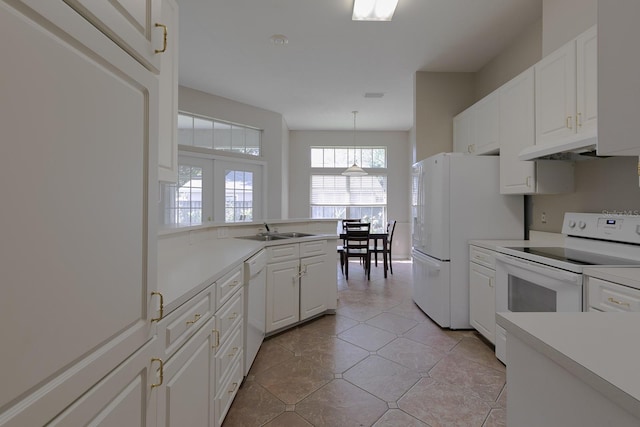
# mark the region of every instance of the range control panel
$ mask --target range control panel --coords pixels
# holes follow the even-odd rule
[[[640,215],[601,214],[589,213],[565,213],[562,231],[564,235],[614,241],[619,242],[640,244]]]

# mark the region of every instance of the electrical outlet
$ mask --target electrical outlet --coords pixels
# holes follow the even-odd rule
[[[547,219],[546,214],[545,212],[542,212],[540,217],[541,223],[545,224],[547,223]]]

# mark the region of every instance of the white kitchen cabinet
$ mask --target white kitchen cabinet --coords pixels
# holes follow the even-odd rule
[[[495,343],[495,332],[496,328],[495,315],[495,252],[487,249],[470,245],[470,267],[469,271],[470,305],[470,324],[479,332],[492,343]]]
[[[92,425],[98,420],[101,425],[124,426],[133,424],[148,427],[156,426],[157,399],[160,388],[164,387],[167,377],[166,365],[157,356],[161,351],[161,343],[159,339],[153,338],[113,371],[47,424],[49,426],[69,426]],[[24,425],[40,425],[27,421]]]
[[[159,408],[157,416],[157,427],[185,426],[202,427],[215,427],[214,403],[215,389],[215,379],[214,349],[217,337],[214,332],[215,318],[211,318],[164,364],[164,383],[159,389]]]
[[[640,87],[637,82],[640,71],[640,56],[637,55],[638,41],[640,37],[640,29],[637,24],[637,19],[640,14],[640,3],[636,0],[621,0],[617,1],[598,1],[598,36],[600,47],[598,54],[598,82],[599,96],[598,101],[599,117],[597,154],[602,155],[640,155],[640,143],[636,127],[640,113]]]
[[[63,0],[87,19],[122,48],[147,67],[155,71],[160,70],[160,54],[159,50],[163,50],[164,34],[165,27],[167,34],[174,29],[161,20],[161,0],[121,0],[117,2],[100,0]]]
[[[335,272],[327,254],[328,241],[320,239],[298,243],[269,246],[267,250],[269,257],[267,268],[266,313],[266,332],[269,333],[294,324],[335,308],[336,287],[335,280]]]
[[[478,155],[487,154],[493,154],[498,152],[500,148],[499,143],[499,109],[497,93],[493,92],[453,118],[454,137],[454,152],[461,152]]]
[[[595,25],[589,30],[544,58],[535,65],[535,107],[536,145],[552,145],[572,140],[578,140],[596,137],[597,125],[597,34]]]
[[[300,289],[299,284],[299,259],[296,259],[269,264],[267,266],[266,314],[266,333],[271,332],[298,322],[299,318]]]
[[[591,276],[585,276],[585,281],[587,296],[587,304],[589,308],[596,311],[609,312],[640,312],[640,290],[632,287]]]
[[[327,311],[328,306],[328,300],[327,283],[331,283],[331,279],[336,273],[329,267],[328,255],[319,255],[300,259],[301,266],[300,289],[300,320],[304,320]]]
[[[11,205],[20,206],[20,214],[4,209],[0,231],[6,244],[0,259],[4,296],[0,305],[0,338],[3,342],[0,397],[0,425],[45,425],[146,344],[153,335],[152,317],[156,316],[160,298],[151,294],[156,290],[155,191],[157,160],[158,78],[63,2],[0,2],[0,37],[11,42],[0,44],[0,55],[4,63],[1,82],[0,125],[5,143],[0,144],[0,178],[9,183],[20,177],[19,191],[11,192]],[[131,384],[143,377],[131,370]]]
[[[166,49],[160,56],[159,91],[159,110],[158,161],[158,180],[169,182],[177,182],[178,176],[177,122],[178,108],[178,6],[175,0],[162,0],[162,15],[161,22],[168,26],[167,44]]]
[[[470,153],[471,147],[473,143],[471,131],[472,123],[472,116],[471,111],[468,109],[456,115],[453,119],[453,152]]]
[[[532,146],[535,142],[535,125],[534,74],[532,67],[513,79],[498,89],[500,116],[499,134],[500,148],[500,194],[551,194],[572,192],[574,188],[574,164],[569,162],[545,160],[531,161],[519,161],[518,155],[522,149]]]

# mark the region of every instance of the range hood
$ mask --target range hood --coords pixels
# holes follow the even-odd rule
[[[597,135],[595,132],[589,135],[582,134],[559,142],[544,144],[537,144],[526,148],[521,151],[518,156],[518,160],[535,160],[540,159],[563,160],[577,160],[582,156],[594,156],[597,148]]]

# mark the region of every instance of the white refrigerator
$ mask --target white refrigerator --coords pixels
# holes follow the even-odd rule
[[[524,239],[524,196],[499,195],[499,156],[476,156],[459,153],[440,153],[414,164],[412,170],[412,216],[413,300],[429,317],[442,327],[454,329],[471,329],[469,321],[469,250],[468,241],[474,239]]]

